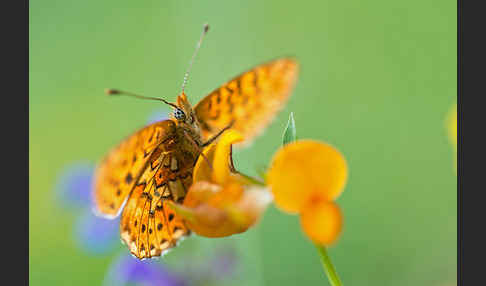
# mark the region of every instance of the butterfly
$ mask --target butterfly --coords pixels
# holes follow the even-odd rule
[[[174,109],[169,119],[153,123],[137,131],[125,139],[104,157],[96,169],[94,181],[94,209],[97,214],[112,219],[120,216],[120,231],[121,239],[135,257],[141,259],[161,256],[191,232],[183,220],[168,205],[169,201],[183,203],[186,194],[192,183],[192,174],[194,166],[203,148],[215,140],[226,130],[231,128],[237,130],[245,139],[245,143],[249,143],[266,127],[276,114],[286,103],[296,82],[298,71],[298,63],[293,58],[281,58],[267,62],[239,75],[213,91],[193,107],[188,100],[184,88],[193,60],[208,29],[206,24],[184,79],[182,90],[174,104],[160,98],[153,98],[116,90],[108,90],[108,94],[117,95],[125,95],[162,101]]]

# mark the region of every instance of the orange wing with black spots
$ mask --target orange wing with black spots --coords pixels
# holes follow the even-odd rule
[[[120,224],[121,240],[126,244],[133,255],[140,259],[155,257],[161,255],[167,250],[175,246],[180,239],[190,233],[183,220],[167,205],[168,200],[182,203],[188,190],[192,183],[192,171],[198,155],[197,151],[186,148],[188,146],[182,142],[178,142],[179,138],[175,137],[157,147],[150,159],[148,166],[140,177],[122,213]]]
[[[282,58],[261,65],[238,76],[212,92],[198,103],[194,109],[198,120],[200,124],[203,137],[207,140],[216,134],[225,127],[232,123],[232,127],[241,133],[245,139],[245,143],[249,143],[253,138],[261,133],[287,101],[296,82],[298,71],[298,65],[296,61],[290,58]]]
[[[108,218],[113,218],[117,217],[121,210],[123,204],[129,196],[136,183],[143,172],[147,167],[149,160],[158,146],[175,135],[176,125],[172,120],[166,120],[155,123],[143,128],[127,138],[118,146],[111,151],[100,163],[95,174],[94,187],[94,195],[95,209],[97,213]]]

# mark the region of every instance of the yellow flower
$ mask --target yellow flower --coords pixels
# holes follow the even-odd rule
[[[326,245],[331,245],[337,240],[342,229],[343,220],[341,212],[339,208],[335,203],[323,200],[319,200],[309,204],[303,210],[300,216],[300,220],[302,228],[308,237],[316,243]]]
[[[240,134],[233,130],[229,130],[223,134],[219,140],[206,148],[196,163],[193,175],[193,184],[188,191],[183,205],[172,203],[173,209],[180,215],[184,217],[189,228],[199,235],[207,237],[222,237],[243,232],[256,223],[266,207],[272,200],[271,195],[265,188],[255,185],[249,180],[234,170],[231,154],[232,145],[243,140]]]
[[[328,144],[312,140],[299,140],[288,144],[279,149],[272,159],[272,164],[267,174],[267,181],[274,196],[275,204],[282,210],[289,213],[299,213],[302,229],[311,240],[322,245],[329,245],[336,241],[342,229],[343,219],[339,207],[333,202],[342,192],[346,183],[348,174],[347,164],[340,152]]]
[[[340,152],[333,147],[327,144],[312,140],[299,140],[286,145],[279,149],[273,158],[271,167],[267,175],[267,180],[274,196],[275,204],[281,209],[290,213],[300,213],[308,201],[314,197],[318,197],[327,200],[335,200],[341,193],[345,185],[347,178],[347,164]]]

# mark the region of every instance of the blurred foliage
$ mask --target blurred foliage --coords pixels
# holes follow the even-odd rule
[[[97,161],[113,146],[147,121],[149,115],[161,107],[159,103],[127,98],[110,98],[102,94],[105,88],[118,88],[173,101],[180,90],[184,73],[204,22],[209,22],[211,28],[193,67],[186,90],[192,104],[230,78],[266,60],[287,55],[296,56],[302,66],[299,81],[290,102],[269,128],[250,148],[235,151],[235,161],[241,170],[251,175],[267,163],[282,141],[282,135],[291,110],[299,124],[299,138],[312,138],[328,142],[341,150],[348,161],[350,173],[346,190],[338,200],[345,217],[344,229],[338,244],[328,251],[345,285],[444,285],[456,280],[457,207],[456,178],[451,172],[452,156],[443,122],[451,105],[456,101],[456,6],[456,1],[425,0],[397,1],[212,1],[70,1],[47,0],[29,2],[29,77],[29,157],[30,190],[29,219],[29,277],[31,285],[100,285],[114,256],[94,256],[77,249],[71,234],[77,215],[56,204],[55,187],[58,174],[72,162],[80,160]],[[240,253],[241,278],[234,280],[236,285],[323,285],[327,283],[314,247],[303,235],[296,217],[286,215],[270,207],[257,227],[243,234],[218,240],[192,236],[162,259],[170,266],[185,262],[187,252],[197,256],[211,256],[211,252],[202,252],[223,242],[234,244]]]

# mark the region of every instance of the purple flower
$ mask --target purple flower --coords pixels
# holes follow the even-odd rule
[[[75,208],[89,208],[91,204],[92,181],[94,168],[94,164],[83,161],[71,165],[64,170],[56,186],[56,194],[59,198],[63,206],[70,209]]]
[[[237,254],[235,249],[227,245],[208,251],[204,251],[198,254],[199,257],[195,257],[192,253],[187,255],[189,256],[180,258],[185,262],[180,264],[177,269],[182,270],[186,278],[190,283],[190,285],[210,285],[222,283],[224,284],[225,279],[230,278],[236,274],[237,264]]]
[[[112,220],[98,217],[94,215],[91,209],[86,209],[76,222],[74,232],[74,238],[80,248],[89,253],[96,254],[106,254],[121,246],[119,230],[119,218]]]
[[[119,219],[111,220],[96,217],[92,211],[92,189],[94,168],[94,164],[86,162],[79,162],[71,165],[61,174],[59,181],[56,187],[59,200],[65,208],[78,212],[80,215],[76,221],[73,231],[73,237],[76,244],[82,249],[91,254],[107,254],[121,244],[119,237]]]
[[[211,275],[214,277],[227,277],[233,275],[235,272],[237,259],[235,250],[230,248],[225,249],[220,249],[218,254],[213,258],[209,264],[211,265]]]
[[[115,285],[120,286],[130,284],[149,286],[183,286],[190,285],[182,277],[170,271],[162,264],[154,260],[147,260],[141,261],[128,255],[123,255],[115,260],[110,267],[104,282],[103,286],[110,286]]]

